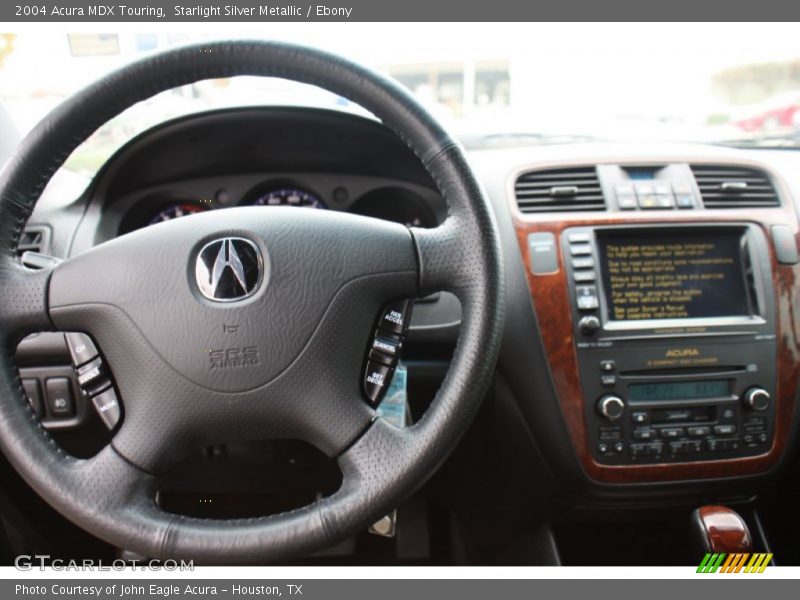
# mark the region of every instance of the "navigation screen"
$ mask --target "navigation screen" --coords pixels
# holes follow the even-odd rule
[[[602,266],[602,275],[610,319],[616,321],[655,319],[699,318],[750,315],[740,251],[741,232],[714,231],[700,234],[679,232],[667,233],[598,233],[598,243]]]

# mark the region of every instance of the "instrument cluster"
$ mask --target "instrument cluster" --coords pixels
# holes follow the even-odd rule
[[[333,204],[341,204],[341,198],[328,198],[304,185],[289,181],[270,182],[257,185],[238,198],[230,198],[223,189],[211,199],[171,194],[153,194],[136,203],[121,222],[119,232],[121,234],[174,219],[181,218],[212,210],[240,206],[259,206],[268,207],[285,206],[318,210],[335,209],[403,224],[410,227],[435,227],[438,223],[436,212],[426,199],[413,190],[398,186],[379,187],[362,194],[344,207],[334,208]],[[338,188],[329,195],[336,196],[344,188]]]

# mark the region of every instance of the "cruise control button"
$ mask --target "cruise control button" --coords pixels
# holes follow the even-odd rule
[[[369,355],[369,360],[377,361],[391,366],[395,365],[399,357],[402,346],[402,344],[399,340],[395,340],[384,337],[377,336],[373,339]]]
[[[51,416],[61,418],[70,416],[74,410],[74,405],[70,380],[64,377],[48,378],[45,383],[45,387],[48,409]]]
[[[121,414],[119,403],[113,387],[112,387],[92,398],[92,402],[98,414],[108,429],[113,429],[119,421]]]
[[[99,355],[98,350],[89,336],[83,333],[72,332],[64,334],[74,366],[80,366],[90,361]]]
[[[23,388],[30,404],[34,412],[37,416],[41,416],[43,413],[43,405],[40,385],[38,379],[23,379],[22,382]]]
[[[394,370],[392,367],[372,361],[368,361],[365,373],[363,389],[370,403],[374,406],[380,402],[391,380]]]
[[[411,307],[412,301],[407,299],[392,302],[385,308],[378,325],[382,330],[397,334],[403,334],[407,327],[410,319]]]

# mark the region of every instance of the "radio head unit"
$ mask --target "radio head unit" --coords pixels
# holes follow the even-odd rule
[[[576,227],[564,230],[562,245],[568,279],[577,355],[590,450],[596,462],[612,465],[717,460],[766,453],[773,441],[776,349],[774,295],[768,245],[761,229],[751,224],[727,224]]]

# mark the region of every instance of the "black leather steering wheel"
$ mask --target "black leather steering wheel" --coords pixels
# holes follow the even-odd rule
[[[329,546],[366,527],[419,487],[448,455],[469,424],[490,382],[499,350],[504,306],[503,262],[493,213],[463,156],[462,150],[408,93],[391,81],[331,54],[293,45],[249,41],[201,44],[170,51],[126,66],[65,101],[27,136],[0,175],[0,447],[24,479],[59,512],[102,540],[152,558],[189,558],[213,564],[276,561]],[[211,212],[146,228],[103,244],[47,270],[33,271],[20,267],[15,254],[21,232],[46,183],[71,152],[97,128],[133,104],[168,89],[204,79],[241,75],[273,76],[313,84],[349,98],[371,111],[407,143],[426,167],[448,204],[448,218],[436,229],[419,229],[333,211],[239,208]],[[210,520],[167,514],[155,504],[156,476],[194,449],[228,441],[291,438],[309,441],[338,461],[344,478],[339,491],[303,508],[267,517],[237,520]],[[112,442],[91,459],[79,460],[64,453],[43,429],[25,399],[13,357],[17,342],[27,333],[52,329],[88,332],[97,341],[111,367],[124,405],[124,419]],[[452,291],[462,302],[463,317],[457,347],[444,383],[424,417],[410,428],[397,429],[379,418],[359,394],[364,352],[381,307],[392,299],[418,296],[437,290]],[[237,302],[214,302],[200,294],[195,277],[196,257],[205,244],[227,236],[250,240],[262,258],[263,274],[254,294]],[[211,369],[208,349],[256,347],[259,359],[256,367]],[[240,325],[234,335],[223,324]]]

